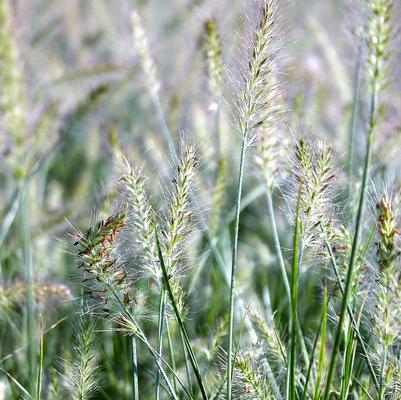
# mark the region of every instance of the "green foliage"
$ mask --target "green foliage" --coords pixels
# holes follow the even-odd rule
[[[226,0],[170,1],[167,8],[157,2],[141,1],[133,11],[119,0],[101,1],[0,1],[0,399],[204,399],[301,400],[400,399],[401,239],[399,147],[401,118],[396,59],[401,8],[394,0],[353,0],[352,37],[347,39],[342,17],[349,12],[344,4],[314,0],[294,0],[289,8],[277,0],[234,2]]]

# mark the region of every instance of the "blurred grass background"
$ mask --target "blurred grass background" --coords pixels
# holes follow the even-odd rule
[[[129,14],[134,7],[141,13],[161,84],[160,96],[169,127],[177,143],[181,136],[197,144],[202,162],[199,196],[207,214],[210,204],[209,198],[211,181],[216,165],[211,137],[213,120],[206,86],[205,65],[201,44],[205,21],[211,17],[216,19],[223,44],[223,59],[228,69],[234,69],[243,55],[239,49],[248,31],[244,11],[252,14],[255,1],[213,0],[124,1],[120,0],[10,0],[12,35],[19,50],[18,61],[22,76],[21,83],[26,101],[26,132],[19,146],[0,125],[0,209],[1,229],[0,276],[0,365],[25,386],[29,386],[29,373],[26,363],[26,288],[24,238],[19,226],[19,190],[23,181],[27,188],[28,226],[37,321],[41,320],[45,331],[44,369],[46,385],[51,381],[52,369],[61,370],[62,358],[69,359],[77,308],[80,304],[81,282],[71,250],[72,240],[67,235],[74,225],[84,230],[91,219],[109,212],[119,174],[113,155],[113,147],[120,146],[134,165],[142,166],[151,183],[149,187],[158,207],[163,203],[162,189],[157,185],[159,178],[168,176],[170,167],[169,157],[134,48]],[[346,160],[353,74],[358,54],[358,43],[352,38],[351,27],[355,21],[352,1],[291,0],[283,7],[281,25],[285,32],[281,60],[285,72],[286,106],[291,111],[288,123],[289,132],[311,127],[315,135],[331,142],[340,163]],[[255,172],[248,168],[244,195],[256,196],[244,210],[241,220],[239,290],[246,300],[248,293],[256,293],[261,301],[266,301],[266,289],[282,326],[287,324],[286,306],[283,302],[283,289],[275,258],[273,241],[266,214],[265,201]],[[228,300],[228,290],[211,256],[199,273],[195,288],[188,297],[190,330],[199,336],[198,349],[210,348],[211,334],[224,321]],[[127,398],[130,388],[130,370],[127,338],[107,331],[99,334],[97,344],[103,372],[102,389],[97,398],[108,399]],[[389,117],[376,150],[376,167],[387,176],[394,177],[400,164],[397,148],[401,131],[399,121],[400,98],[390,94],[382,111]],[[228,118],[223,118],[222,127],[223,146],[229,159],[228,180],[223,219],[229,217],[234,205],[239,139]],[[313,273],[302,281],[300,319],[307,332],[316,324],[318,301],[318,272],[314,281]],[[18,390],[3,374],[0,379],[0,398],[18,398]],[[290,229],[282,213],[277,212],[283,248],[290,248]],[[145,383],[153,367],[150,360],[143,361],[140,375],[150,399],[154,389]],[[193,265],[198,265],[206,245],[200,233],[194,244]],[[226,260],[230,260],[229,223],[221,234],[221,248]],[[284,211],[286,206],[278,192],[277,205]],[[360,140],[357,136],[356,157],[361,156]],[[186,280],[191,284],[191,272]]]

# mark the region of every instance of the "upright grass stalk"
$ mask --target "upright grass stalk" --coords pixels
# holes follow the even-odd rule
[[[377,100],[379,92],[386,80],[386,65],[389,55],[389,45],[392,31],[391,26],[393,7],[392,0],[375,0],[367,2],[368,10],[370,12],[367,36],[369,85],[371,90],[369,120],[368,131],[361,189],[358,207],[355,230],[351,251],[350,259],[343,296],[337,329],[336,331],[323,399],[328,400],[336,366],[336,361],[341,341],[343,326],[350,296],[353,280],[353,275],[359,251],[359,240],[362,227],[364,210],[366,199],[366,193],[369,177],[372,154],[372,147],[375,129],[377,121]]]
[[[234,305],[235,297],[236,275],[237,258],[240,211],[241,203],[243,179],[246,147],[246,137],[247,133],[245,133],[242,140],[239,173],[237,189],[236,212],[234,223],[234,231],[232,255],[231,277],[230,284],[229,316],[228,344],[227,359],[227,399],[231,400],[232,392],[232,380],[233,376],[232,374],[233,370],[232,361],[233,332],[234,326]]]
[[[306,400],[308,393],[308,388],[312,371],[312,367],[314,363],[315,357],[315,353],[317,346],[319,338],[321,337],[320,349],[319,354],[318,364],[317,379],[313,393],[312,399],[317,399],[318,394],[321,380],[323,373],[323,364],[324,358],[326,337],[327,325],[327,309],[328,303],[327,286],[324,286],[323,293],[324,296],[323,301],[323,307],[322,314],[320,322],[319,327],[316,333],[312,348],[311,349],[310,358],[306,375],[305,380],[303,391],[302,400]]]
[[[27,330],[27,362],[29,377],[31,395],[34,396],[36,391],[35,385],[36,381],[36,334],[35,311],[35,303],[33,281],[33,265],[31,245],[30,225],[29,218],[29,206],[28,193],[29,187],[27,182],[21,182],[20,184],[24,186],[20,192],[21,197],[20,204],[20,223],[22,244],[23,256],[23,261],[25,269],[26,289],[27,302],[26,306]]]
[[[138,372],[138,365],[137,344],[137,340],[135,335],[131,335],[130,338],[131,345],[132,367],[132,380],[133,400],[138,400],[139,398],[139,393]]]
[[[292,275],[291,294],[291,339],[289,359],[289,380],[288,399],[292,400],[296,400],[296,358],[297,332],[298,326],[297,322],[298,318],[298,279],[300,256],[300,234],[299,230],[300,220],[301,194],[301,184],[298,193],[297,206],[296,208],[293,246]]]
[[[238,124],[238,129],[241,135],[241,147],[236,198],[236,209],[234,223],[230,285],[228,341],[227,356],[227,400],[232,400],[233,361],[232,354],[234,327],[234,313],[237,259],[239,227],[244,169],[246,150],[253,139],[251,135],[255,129],[269,119],[273,111],[269,102],[271,88],[268,83],[273,68],[275,53],[273,46],[276,35],[276,29],[278,6],[276,0],[264,0],[261,7],[258,26],[251,44],[251,56],[246,67],[246,73],[242,74],[243,78],[242,87],[237,100]]]
[[[38,371],[37,375],[36,394],[36,400],[40,400],[41,398],[43,375],[44,350],[43,325],[42,319],[40,317],[40,335],[39,352]]]
[[[162,341],[163,336],[163,332],[165,323],[165,306],[166,308],[165,299],[165,291],[161,289],[160,295],[159,306],[158,325],[157,346],[157,350],[158,354],[162,355],[163,339]],[[155,395],[155,399],[158,400],[160,399],[160,372],[157,368],[156,374]]]
[[[331,384],[333,379],[336,363],[337,354],[339,349],[344,321],[352,285],[354,268],[355,268],[359,245],[359,240],[362,223],[362,219],[366,200],[366,196],[367,182],[369,178],[369,173],[372,154],[372,145],[375,122],[377,89],[375,84],[374,92],[372,95],[371,102],[370,115],[369,130],[366,148],[363,177],[357,215],[355,231],[351,250],[351,254],[341,306],[339,318],[333,346],[331,359],[328,372],[323,400],[328,400],[330,392]]]
[[[314,398],[317,399],[319,394],[320,389],[320,385],[322,381],[324,370],[324,360],[325,350],[327,331],[327,311],[329,300],[327,292],[327,288],[325,285],[324,290],[324,299],[322,317],[322,329],[320,349],[319,356],[318,365],[318,369],[316,382],[314,394]]]
[[[364,340],[359,331],[358,325],[354,315],[353,311],[349,305],[347,305],[347,311],[350,319],[352,323],[352,327],[360,345],[362,349],[363,354],[367,364],[370,375],[375,385],[376,389],[378,389],[379,385],[374,368],[371,362],[369,354]],[[344,288],[340,274],[334,254],[330,245],[326,239],[325,244],[329,253],[331,265],[332,265],[336,279],[340,289],[342,296],[344,296]]]
[[[165,305],[164,309],[165,315],[161,318],[166,321],[165,322],[166,331],[168,347],[171,365],[171,367],[174,372],[173,377],[173,383],[175,391],[177,391],[177,381],[175,376],[176,374],[176,364],[175,359],[174,348],[171,333],[170,325],[168,320],[167,317],[165,307],[166,309],[166,303]],[[164,297],[164,301],[166,302],[166,291],[163,287]]]
[[[353,193],[352,186],[353,170],[354,144],[357,126],[357,121],[359,106],[360,89],[361,83],[361,78],[363,46],[363,41],[361,38],[361,42],[358,47],[357,61],[356,63],[353,82],[354,84],[351,116],[349,133],[348,150],[347,159],[348,157],[347,167],[348,165],[348,194],[350,201],[350,205],[352,209],[353,205]]]

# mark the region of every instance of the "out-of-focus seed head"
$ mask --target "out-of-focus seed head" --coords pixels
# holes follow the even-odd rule
[[[377,223],[378,241],[376,242],[378,259],[380,268],[383,269],[390,268],[392,263],[399,257],[401,250],[399,243],[399,232],[397,226],[397,206],[392,198],[386,193],[377,202],[376,207],[378,212]]]
[[[223,70],[222,61],[221,39],[217,27],[215,19],[208,19],[205,24],[204,45],[204,49],[206,61],[206,68],[209,86],[210,91],[215,101],[217,101],[221,95],[222,77]]]
[[[138,12],[135,10],[131,12],[131,17],[133,36],[134,41],[140,62],[146,78],[148,84],[151,92],[155,94],[159,91],[160,84],[157,77],[156,68],[150,52],[148,41],[145,30],[143,27],[141,18]]]
[[[23,73],[21,67],[21,63],[19,59],[18,48],[13,36],[12,27],[12,16],[8,0],[0,0],[0,107],[2,115],[1,121],[8,138],[11,142],[0,144],[13,148],[15,145],[16,156],[19,161],[22,156],[23,146],[26,133],[26,114],[27,100],[23,80]],[[3,138],[7,137],[3,134]]]
[[[386,85],[388,78],[388,63],[391,56],[391,42],[393,38],[394,30],[393,24],[394,6],[393,0],[364,0],[365,2],[368,15],[367,30],[366,38],[368,51],[368,65],[369,83],[371,90],[377,92]]]

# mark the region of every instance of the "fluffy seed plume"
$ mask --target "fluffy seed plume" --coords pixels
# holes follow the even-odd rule
[[[117,238],[122,230],[126,225],[126,211],[111,216],[105,220],[99,222],[92,227],[88,229],[86,233],[78,232],[74,233],[77,239],[75,243],[80,268],[83,268],[85,275],[84,283],[88,285],[90,289],[90,294],[93,299],[104,303],[106,308],[108,301],[114,299],[115,294],[122,294],[124,303],[127,307],[132,300],[130,295],[132,287],[127,271],[117,255],[116,256]],[[105,313],[109,312],[105,308]]]
[[[393,380],[399,378],[395,367],[399,361],[399,351],[394,344],[400,337],[399,327],[401,322],[401,291],[399,283],[401,278],[399,267],[399,259],[401,252],[399,237],[399,211],[398,207],[399,197],[385,192],[376,202],[377,216],[376,220],[377,234],[376,248],[377,252],[377,269],[373,271],[373,280],[370,285],[369,298],[368,306],[370,310],[372,326],[372,332],[376,334],[372,344],[372,358],[376,365],[380,375],[380,391],[379,398],[390,398],[390,394],[397,391],[396,386],[400,384]]]
[[[96,336],[95,331],[95,327],[92,318],[86,313],[81,315],[78,328],[75,335],[76,343],[74,350],[73,359],[69,368],[69,380],[68,385],[72,391],[74,400],[87,400],[93,397],[98,388],[98,375],[99,367],[97,361],[96,355],[95,340]]]
[[[286,368],[287,358],[286,347],[282,342],[279,332],[275,325],[273,316],[269,314],[268,319],[265,318],[257,305],[250,307],[250,318],[261,343],[261,346],[264,348],[269,360],[270,365],[274,365],[278,373],[284,376]]]
[[[270,389],[267,376],[263,371],[263,361],[264,355],[259,348],[252,349],[242,352],[237,357],[234,372],[235,391],[239,398],[244,399],[256,400],[269,399],[274,399],[275,397]]]
[[[153,277],[159,287],[161,284],[161,274],[158,265],[158,259],[154,236],[153,222],[154,216],[153,208],[150,204],[144,188],[145,180],[140,170],[134,170],[125,158],[125,173],[120,180],[122,184],[128,206],[128,211],[127,224],[131,233],[129,238],[130,246],[134,248],[135,257],[139,259],[140,266]]]
[[[143,27],[141,18],[139,14],[135,9],[131,13],[131,17],[133,37],[136,48],[141,66],[143,70],[148,84],[151,92],[156,95],[160,88],[160,84],[157,78],[156,68],[150,52],[149,46],[147,38],[146,33]]]
[[[384,194],[379,200],[376,205],[378,213],[377,222],[378,237],[377,246],[377,253],[380,269],[382,271],[388,270],[399,256],[401,249],[399,245],[399,232],[397,226],[397,206],[393,198],[387,194]]]
[[[399,222],[399,213],[397,203],[397,199],[386,192],[377,202],[376,206],[377,210],[377,239],[376,244],[378,268],[376,281],[377,285],[375,293],[376,300],[375,313],[379,313],[378,318],[374,319],[378,334],[387,346],[391,344],[395,337],[399,335],[398,326],[401,321],[400,316],[400,311],[401,291],[398,283],[401,276],[399,270],[398,262],[401,252],[399,237],[399,229],[397,225]]]
[[[300,233],[303,238],[305,244],[310,244],[314,242],[322,227],[325,228],[328,223],[331,226],[333,202],[333,186],[336,175],[333,160],[331,147],[320,142],[312,143],[302,138],[295,144],[295,155],[292,168],[294,172],[295,181],[293,183],[294,187],[293,189],[294,193],[299,193],[300,199]]]
[[[172,278],[171,284],[176,296],[177,303],[182,305],[182,292],[179,286],[179,281],[178,277],[180,270],[179,266],[183,259],[186,242],[190,233],[192,216],[190,209],[190,197],[194,190],[194,181],[197,164],[197,160],[195,152],[191,145],[184,148],[182,157],[177,168],[176,176],[173,180],[173,184],[171,190],[168,215],[165,220],[165,225],[162,232],[163,236],[163,240],[162,244],[164,251],[167,271]]]
[[[276,27],[278,19],[278,5],[276,0],[263,0],[260,13],[259,24],[251,44],[251,56],[247,66],[247,70],[243,76],[243,83],[240,95],[237,101],[238,115],[238,127],[242,135],[249,137],[248,142],[251,143],[254,137],[252,133],[254,129],[260,126],[269,119],[273,111],[271,107],[271,80],[276,51],[274,46],[277,38]]]
[[[255,155],[255,161],[260,170],[262,178],[266,185],[270,189],[277,185],[280,179],[283,175],[284,169],[282,164],[282,160],[284,156],[285,140],[280,129],[270,124],[265,124],[264,122],[258,130],[258,148]]]

